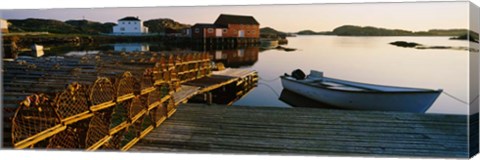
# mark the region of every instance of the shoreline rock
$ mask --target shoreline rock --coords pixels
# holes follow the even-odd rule
[[[409,48],[413,48],[417,46],[420,46],[420,44],[412,42],[400,41],[397,41],[393,42],[389,43],[389,44],[401,47]]]

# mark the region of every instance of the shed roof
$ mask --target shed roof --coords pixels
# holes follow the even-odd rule
[[[221,25],[214,24],[202,23],[197,23],[191,27],[194,28],[226,28],[225,26]]]
[[[255,25],[259,25],[259,23],[257,22],[253,16],[232,15],[225,14],[221,14],[214,23],[215,24],[225,25],[230,24],[246,24]]]
[[[137,17],[130,16],[126,17],[125,17],[121,19],[118,20],[120,21],[139,21],[141,20]]]

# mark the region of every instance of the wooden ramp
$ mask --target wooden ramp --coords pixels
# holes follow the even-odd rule
[[[173,98],[175,103],[175,105],[177,105],[185,101],[186,101],[193,96],[197,94],[200,87],[184,85],[182,85],[179,89],[178,91],[173,94]]]
[[[467,116],[455,115],[425,114],[339,110],[308,108],[285,108],[263,107],[250,107],[190,104],[184,104],[179,106],[177,113],[134,146],[130,151],[152,152],[171,151],[221,153],[288,154],[343,155],[411,156],[468,158]]]
[[[190,98],[196,95],[205,93],[233,83],[242,83],[244,78],[256,76],[256,72],[251,70],[239,69],[234,69],[228,68],[221,71],[217,71],[213,72],[211,76],[198,79],[187,82],[180,87],[173,95],[175,104],[179,104],[183,102],[187,102]]]
[[[238,84],[238,83],[242,83],[244,78],[255,77],[257,76],[255,71],[243,69],[237,69],[227,68],[227,69],[220,71],[216,71],[212,72],[212,76],[187,82],[186,85],[196,86],[200,88],[198,92],[199,94],[211,91],[218,88],[222,87],[235,82]]]

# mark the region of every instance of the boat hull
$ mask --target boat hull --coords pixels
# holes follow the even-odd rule
[[[345,91],[325,88],[311,85],[294,80],[282,77],[281,82],[284,88],[293,92],[314,100],[334,106],[339,108],[359,110],[395,111],[406,112],[414,112],[423,113],[429,109],[442,91],[407,92],[375,92],[353,91]]]

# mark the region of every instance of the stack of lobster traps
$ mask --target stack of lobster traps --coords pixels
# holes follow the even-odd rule
[[[101,52],[97,54],[78,57],[61,57],[29,58],[23,57],[10,62],[4,62],[3,72],[4,76],[3,116],[4,132],[3,146],[17,148],[42,148],[95,150],[100,149],[127,150],[175,112],[176,108],[172,95],[179,88],[181,83],[194,79],[211,75],[208,55],[203,53],[176,53],[134,52],[125,53]],[[175,67],[185,67],[180,69]]]

